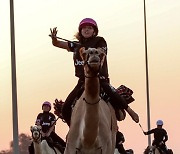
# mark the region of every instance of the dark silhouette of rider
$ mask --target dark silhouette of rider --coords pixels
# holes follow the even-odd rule
[[[165,144],[165,143],[168,139],[168,136],[166,130],[162,128],[163,124],[163,121],[161,120],[159,120],[155,123],[157,124],[157,128],[155,128],[146,132],[144,132],[145,135],[154,134],[154,139],[152,145],[160,148],[161,151],[162,149],[164,153],[168,154],[168,150]]]
[[[116,148],[117,148],[119,153],[122,154],[127,154],[126,150],[124,148],[123,144],[125,141],[124,135],[118,130],[116,136]]]
[[[51,108],[51,103],[47,101],[46,101],[42,104],[42,108],[43,112],[38,114],[36,121],[36,123],[35,124],[42,127],[42,139],[46,139],[48,141],[52,141],[47,143],[51,143],[51,146],[55,146],[56,147],[62,152],[63,152],[66,145],[66,144],[63,139],[60,138],[55,132],[55,125],[56,119],[54,114],[50,112]],[[30,154],[34,154],[34,148],[32,143],[29,147],[29,152]]]

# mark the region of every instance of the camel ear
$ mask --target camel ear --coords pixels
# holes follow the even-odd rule
[[[81,55],[82,60],[84,60],[84,55],[83,54],[85,50],[85,47],[83,47],[79,49],[80,57]]]
[[[32,125],[30,128],[30,131],[32,131],[33,127]]]
[[[100,54],[101,62],[101,66],[102,68],[105,58],[106,55],[104,49],[100,48],[97,48]]]
[[[42,128],[40,125],[36,126],[39,127],[37,128],[41,130]]]

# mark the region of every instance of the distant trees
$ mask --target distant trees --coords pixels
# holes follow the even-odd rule
[[[29,135],[22,133],[19,135],[19,150],[20,154],[28,154],[28,147],[31,143],[31,137]],[[13,154],[13,141],[11,141],[10,144],[10,149],[8,150],[4,150],[0,151],[0,154]]]

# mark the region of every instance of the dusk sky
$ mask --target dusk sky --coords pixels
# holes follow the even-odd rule
[[[89,17],[96,20],[99,28],[99,36],[103,36],[107,42],[108,46],[108,64],[111,83],[115,88],[122,84],[132,89],[134,92],[133,96],[136,100],[130,105],[139,115],[141,124],[144,130],[147,130],[147,109],[146,86],[145,50],[144,39],[144,23],[143,0],[90,0],[92,1],[80,0],[14,0],[15,32],[16,65],[17,83],[18,122],[19,133],[25,133],[31,135],[30,126],[34,124],[37,115],[41,111],[41,104],[46,100],[53,103],[56,98],[64,100],[77,83],[77,79],[74,75],[73,55],[65,50],[54,47],[49,36],[50,32],[50,28],[57,27],[58,31],[57,36],[74,41],[74,35],[77,31],[79,22],[84,18]],[[149,79],[150,113],[150,118],[151,128],[156,127],[156,122],[159,118],[164,121],[164,127],[168,133],[169,139],[166,144],[176,154],[180,153],[179,139],[180,137],[180,116],[179,112],[180,108],[179,96],[180,88],[180,6],[180,0],[147,0],[146,4],[147,32]],[[10,30],[10,18],[9,1],[0,0],[0,106],[0,140],[0,151],[10,149],[10,143],[13,139],[12,112],[11,73],[11,53]],[[120,130],[125,136],[124,148],[129,149],[133,149],[135,154],[142,154],[144,150],[148,145],[148,137],[143,134],[141,128],[127,115],[126,119],[118,123]],[[56,126],[56,133],[64,139],[68,131],[68,126],[59,119]]]

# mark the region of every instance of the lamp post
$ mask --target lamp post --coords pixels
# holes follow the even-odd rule
[[[144,1],[144,23],[145,39],[145,55],[146,71],[146,84],[147,100],[147,120],[148,130],[150,130],[150,109],[149,94],[149,80],[148,75],[149,77],[148,70],[148,61],[147,46],[147,39],[146,24],[146,5],[145,0]],[[152,136],[148,135],[148,145],[151,145],[151,137]]]
[[[18,136],[18,123],[17,100],[17,94],[16,77],[16,67],[15,50],[15,40],[14,23],[14,9],[13,0],[10,0],[10,22],[11,26],[10,24],[11,32],[11,64],[12,80],[12,103],[13,119],[13,153],[15,154],[19,154],[19,148],[18,143],[19,145]]]

